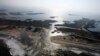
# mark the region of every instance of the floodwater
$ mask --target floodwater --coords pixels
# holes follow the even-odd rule
[[[63,35],[61,32],[57,33],[58,32],[51,33],[56,30],[57,30],[55,26],[55,25],[60,24],[64,24],[63,19],[63,18],[58,17],[56,18],[52,19],[58,22],[52,23],[50,30],[49,36],[54,36],[59,35]]]
[[[57,17],[57,18],[52,19],[57,21],[54,23],[52,23],[52,24],[49,31],[48,30],[47,43],[45,49],[49,51],[51,51],[61,48],[60,44],[58,44],[51,42],[51,40],[52,36],[63,35],[63,33],[59,32],[58,34],[57,32],[51,33],[56,30],[57,30],[55,27],[56,24],[63,24],[64,23],[62,18]]]

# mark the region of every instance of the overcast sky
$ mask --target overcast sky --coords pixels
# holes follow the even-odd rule
[[[45,8],[50,10],[56,13],[58,12],[67,11],[77,11],[81,12],[94,13],[100,13],[100,0],[0,0],[0,5],[14,6],[26,7],[30,7],[35,8],[33,7]]]

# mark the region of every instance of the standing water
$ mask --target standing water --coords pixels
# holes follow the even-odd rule
[[[53,31],[57,30],[55,27],[56,24],[63,24],[63,19],[59,17],[55,17],[57,18],[52,19],[56,21],[54,24],[53,22],[48,33],[47,40],[46,48],[45,49],[52,52],[51,54],[52,54],[54,50],[59,49],[61,47],[60,44],[58,44],[51,42],[51,40],[52,36],[63,35],[60,31],[59,33]],[[52,33],[53,32],[55,33]]]
[[[55,25],[60,24],[64,24],[63,20],[64,19],[60,17],[56,17],[56,18],[53,19],[57,22],[53,23],[52,24],[52,25],[50,29],[49,36],[52,36],[63,35],[60,31],[59,33],[53,31],[57,30],[55,26]],[[53,34],[53,32],[54,32],[54,33]]]

